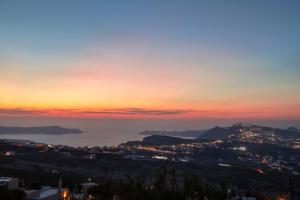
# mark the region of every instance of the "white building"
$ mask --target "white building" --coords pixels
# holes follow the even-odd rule
[[[70,196],[69,189],[65,188],[60,188],[62,189],[50,187],[44,187],[40,190],[35,190],[25,191],[27,196],[27,199],[30,200],[56,200],[60,199],[61,200],[69,200],[70,198]]]
[[[84,194],[87,194],[88,190],[89,189],[97,186],[99,184],[91,182],[86,182],[88,183],[83,183],[81,184],[83,191]]]
[[[17,189],[19,186],[19,180],[18,178],[8,177],[0,177],[0,186],[3,186],[8,188],[9,189]]]

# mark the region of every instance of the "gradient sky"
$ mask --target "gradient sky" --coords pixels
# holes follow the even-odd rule
[[[113,117],[120,118],[240,118],[263,119],[300,119],[300,1],[238,1],[194,1],[190,0],[186,1],[141,1],[79,1],[71,0],[37,1],[30,0],[26,1],[0,0],[0,116]]]

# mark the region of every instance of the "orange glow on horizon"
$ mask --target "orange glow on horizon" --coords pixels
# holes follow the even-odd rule
[[[121,53],[115,50],[120,47],[111,48],[111,51],[98,49],[92,51],[91,55],[78,58],[67,65],[60,68],[50,68],[47,63],[45,69],[40,70],[18,63],[8,68],[9,64],[3,63],[3,70],[0,69],[0,116],[32,116],[51,117],[118,118],[238,118],[261,119],[300,119],[300,92],[297,84],[285,77],[281,78],[282,83],[278,85],[274,77],[267,77],[260,72],[258,67],[254,68],[255,63],[244,64],[238,56],[225,56],[235,58],[232,67],[223,69],[224,62],[231,66],[230,59],[216,62],[208,54],[205,62],[198,58],[188,59],[158,55],[141,55],[127,51]],[[245,69],[256,79],[248,79],[242,75]]]
[[[181,118],[185,119],[200,118],[225,118],[232,119],[236,118],[249,119],[288,119],[292,118],[296,119],[300,119],[300,110],[296,108],[283,109],[279,110],[260,108],[238,108],[240,107],[226,109],[209,107],[200,109],[191,109],[182,107],[180,108],[165,108],[161,107],[149,108],[122,107],[114,108],[93,108],[89,107],[83,108],[33,108],[25,107],[21,108],[13,107],[0,107],[0,117],[6,116],[17,117],[21,116],[28,117],[47,117],[70,118],[126,118],[149,119],[172,119]]]

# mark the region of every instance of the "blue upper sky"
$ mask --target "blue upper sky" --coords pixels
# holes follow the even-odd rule
[[[300,17],[300,1],[295,1],[190,1],[87,1],[37,1],[2,1],[0,3],[0,21],[1,27],[0,32],[1,54],[15,54],[15,53],[44,56],[64,53],[73,54],[80,48],[87,48],[95,42],[101,43],[116,37],[135,37],[145,40],[155,41],[159,45],[181,45],[181,43],[196,48],[210,48],[214,51],[226,49],[255,57],[273,60],[277,62],[283,62],[287,67],[296,68],[299,63],[296,57],[300,49],[299,39],[300,31],[299,21]]]
[[[36,105],[33,100],[57,92],[66,101],[77,96],[72,92],[65,97],[67,89],[58,91],[61,87],[80,79],[83,91],[96,100],[105,99],[110,102],[119,95],[110,91],[127,91],[124,97],[134,97],[132,101],[128,100],[128,107],[134,105],[156,107],[149,103],[157,100],[160,107],[174,103],[174,108],[192,104],[200,109],[202,104],[209,108],[215,105],[226,107],[224,103],[229,101],[233,105],[235,100],[244,103],[241,107],[262,106],[272,101],[272,106],[284,104],[292,111],[299,107],[300,77],[300,0],[253,0],[249,1],[243,0],[189,0],[185,1],[167,0],[124,0],[98,1],[54,0],[50,1],[30,0],[24,1],[0,0],[0,77],[7,88],[0,94],[8,96],[15,94],[14,98],[6,99],[0,107],[12,107],[11,101],[15,107]],[[85,66],[92,71],[85,74],[97,72],[111,77],[107,80],[96,77],[93,84],[89,82],[91,76],[67,78],[81,71]],[[101,98],[96,87],[106,87],[107,83],[111,89],[103,92]],[[145,88],[142,93],[145,98],[136,95],[135,90]],[[166,86],[155,94],[157,87],[153,82]],[[21,98],[27,99],[24,104],[17,102]],[[90,102],[82,100],[78,104],[86,105]],[[259,100],[264,93],[266,95],[263,100]],[[107,68],[114,65],[114,71]],[[146,103],[146,97],[152,100]],[[50,93],[45,95],[43,89]],[[171,91],[167,94],[163,93],[167,90]],[[51,69],[56,72],[51,75]],[[208,101],[213,104],[208,107]],[[166,74],[171,75],[166,79]],[[274,99],[279,101],[274,103]]]

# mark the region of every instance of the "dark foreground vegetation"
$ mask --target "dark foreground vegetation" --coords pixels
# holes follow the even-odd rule
[[[21,190],[17,189],[15,189],[11,190],[3,187],[0,187],[0,199],[3,200],[25,200],[26,198],[25,192]]]
[[[71,189],[71,191],[76,193],[81,190],[80,182],[88,181],[92,181],[98,184],[97,186],[88,190],[88,194],[95,199],[106,200],[110,200],[114,198],[125,200],[182,200],[187,199],[200,200],[204,199],[223,200],[239,195],[256,197],[256,199],[261,200],[265,199],[268,197],[260,193],[241,189],[226,182],[212,182],[203,177],[193,174],[186,174],[182,179],[178,179],[177,173],[174,168],[161,167],[153,174],[153,178],[147,179],[141,176],[135,176],[125,175],[125,178],[115,179],[111,177],[102,177],[91,180],[92,179],[82,176],[77,176],[71,173],[60,174],[55,175],[40,171],[32,171],[10,170],[0,168],[0,172],[11,176],[19,176],[21,181],[20,186],[27,189],[40,189],[42,185],[57,186],[59,178],[63,177],[63,186]],[[25,193],[21,190],[9,190],[1,187],[0,192],[0,200],[25,200]]]
[[[225,183],[212,183],[196,175],[190,174],[186,174],[181,184],[177,182],[176,173],[174,169],[169,170],[166,168],[161,168],[156,172],[152,181],[147,183],[141,176],[133,177],[129,176],[124,180],[102,179],[97,187],[91,189],[89,193],[98,199],[110,199],[114,196],[124,200],[166,200],[201,199],[206,199],[223,200],[228,199],[239,194],[238,188],[233,188]],[[265,199],[261,194],[244,191],[242,195],[254,196],[258,199]]]

